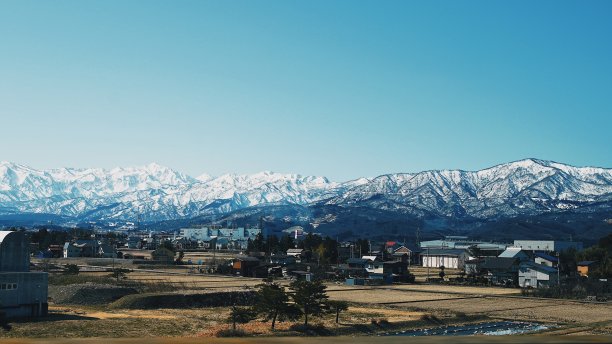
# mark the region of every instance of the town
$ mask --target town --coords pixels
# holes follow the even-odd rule
[[[295,284],[318,285],[325,289],[330,301],[316,307],[336,311],[336,327],[341,310],[349,312],[351,319],[360,319],[354,325],[328,333],[385,333],[417,327],[477,323],[493,319],[531,320],[540,324],[551,323],[549,331],[571,331],[570,319],[537,319],[521,316],[496,316],[494,310],[485,318],[468,313],[461,302],[440,313],[438,299],[456,301],[481,297],[517,302],[550,302],[553,307],[558,300],[576,300],[587,314],[594,307],[604,307],[603,316],[609,317],[612,235],[603,238],[595,245],[585,248],[581,242],[550,240],[517,240],[507,243],[474,240],[464,236],[449,236],[412,243],[398,240],[374,241],[363,239],[348,241],[338,240],[294,226],[273,234],[254,227],[205,225],[185,228],[171,232],[156,232],[141,230],[104,231],[88,229],[51,230],[44,228],[0,231],[0,292],[1,318],[5,328],[13,328],[0,333],[21,335],[19,326],[35,326],[22,319],[65,317],[65,312],[90,312],[94,309],[115,312],[119,309],[199,309],[232,308],[228,316],[244,320],[246,306],[253,305],[259,292],[273,292],[274,286],[290,293],[298,293]],[[366,330],[357,330],[365,315],[355,311],[376,302],[380,312],[392,311],[401,313],[394,322],[386,320]],[[437,306],[415,313],[411,307],[401,311],[396,308],[413,304]],[[586,333],[608,333],[611,317],[603,326],[590,328]],[[152,294],[168,301],[151,301]],[[220,330],[208,335],[221,335],[224,326],[217,326]],[[432,315],[443,321],[428,321]],[[190,295],[191,301],[184,301],[185,293]],[[252,334],[271,334],[254,330]],[[455,312],[449,320],[448,312]],[[132,306],[141,303],[148,306]]]

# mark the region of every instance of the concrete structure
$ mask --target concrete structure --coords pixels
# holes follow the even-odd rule
[[[421,253],[422,267],[431,267],[438,268],[443,265],[445,268],[460,269],[464,269],[464,263],[471,258],[467,250],[461,249],[426,249]]]
[[[557,269],[545,265],[537,264],[534,261],[520,264],[518,276],[519,280],[519,286],[523,287],[544,288],[556,285],[558,282],[558,273]]]
[[[41,316],[47,314],[48,308],[47,298],[48,292],[48,277],[47,273],[41,272],[29,272],[29,252],[25,236],[23,232],[0,231],[0,308],[8,318]]]
[[[563,241],[545,240],[515,240],[513,246],[522,248],[524,250],[529,251],[558,252],[572,248],[579,250],[583,250],[583,244],[580,242]]]

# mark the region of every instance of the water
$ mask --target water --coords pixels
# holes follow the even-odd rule
[[[495,322],[485,322],[481,323],[455,326],[447,326],[425,329],[410,330],[386,334],[389,336],[429,336],[433,335],[438,336],[453,336],[476,335],[508,335],[528,333],[541,331],[553,327],[550,325],[545,325],[537,323],[523,322],[499,321]]]

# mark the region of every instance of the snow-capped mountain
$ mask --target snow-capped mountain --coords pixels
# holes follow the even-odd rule
[[[42,171],[9,162],[0,162],[0,213],[46,213],[88,219],[133,219],[137,216],[153,221],[195,216],[203,214],[222,213],[246,207],[263,204],[305,204],[335,196],[343,190],[368,181],[363,179],[344,183],[329,182],[328,178],[264,172],[248,175],[227,174],[214,178],[206,174],[193,178],[156,164],[133,168],[97,169],[81,169],[65,168]]]
[[[60,215],[83,220],[106,220],[115,219],[132,220],[139,216],[146,221],[157,221],[227,213],[254,206],[279,205],[322,205],[341,208],[364,207],[419,216],[468,217],[485,219],[570,210],[592,204],[612,202],[612,169],[585,167],[575,167],[549,161],[526,159],[472,172],[457,170],[427,171],[418,173],[383,175],[372,179],[362,178],[347,182],[334,182],[322,177],[262,172],[250,175],[228,174],[216,177],[204,174],[194,178],[156,164],[130,168],[101,169],[87,168],[67,168],[40,170],[8,162],[0,162],[0,214],[39,213]]]
[[[557,209],[562,210],[579,207],[581,203],[607,202],[612,200],[612,169],[585,167],[575,167],[548,161],[533,159],[526,159],[472,172],[457,170],[427,171],[413,174],[396,174],[379,176],[370,182],[352,189],[327,201],[327,204],[346,205],[366,205],[371,207],[394,209],[418,215],[429,213],[444,216],[470,216],[478,218],[491,218],[540,213]]]

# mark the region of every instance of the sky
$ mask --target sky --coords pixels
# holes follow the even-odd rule
[[[0,159],[39,168],[136,166],[156,162],[190,175],[258,172],[263,170],[326,176],[335,181],[388,173],[443,169],[477,170],[497,164],[531,157],[582,166],[612,167],[612,2],[608,1],[264,1],[135,1],[0,1]]]

